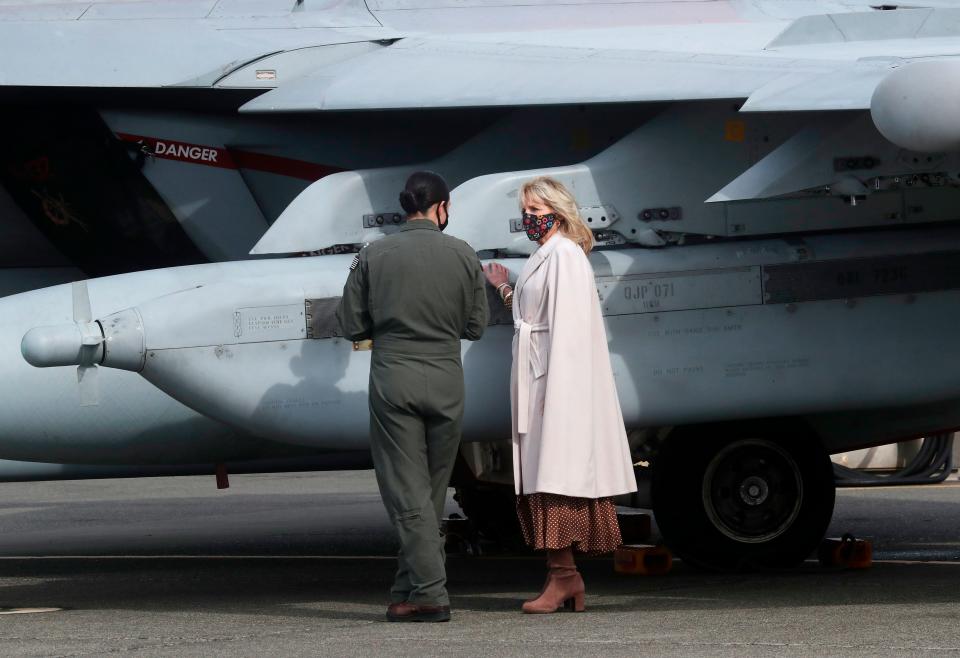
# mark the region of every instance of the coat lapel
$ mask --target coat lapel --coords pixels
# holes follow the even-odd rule
[[[519,309],[519,299],[524,285],[546,260],[555,249],[557,242],[564,236],[557,234],[546,243],[540,247],[530,256],[517,281],[514,291],[514,299],[513,308]]]
[[[545,259],[539,250],[531,255],[527,263],[521,272],[516,284],[514,296],[515,297],[514,306],[516,309],[517,305],[516,302],[519,298],[525,284],[533,273],[538,269]]]

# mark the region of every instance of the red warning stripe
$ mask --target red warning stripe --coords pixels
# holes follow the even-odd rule
[[[256,170],[305,180],[314,181],[344,169],[295,159],[241,150],[210,146],[145,136],[117,133],[117,137],[124,142],[141,144],[147,147],[153,157],[219,168]]]

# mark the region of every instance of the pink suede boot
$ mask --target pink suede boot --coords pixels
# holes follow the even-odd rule
[[[584,600],[585,590],[584,583],[575,565],[572,546],[564,549],[548,551],[548,563],[549,569],[548,580],[542,593],[537,599],[525,602],[522,607],[523,613],[536,614],[554,613],[562,607],[571,611],[582,612],[585,608]]]

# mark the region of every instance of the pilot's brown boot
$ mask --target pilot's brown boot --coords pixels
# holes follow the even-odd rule
[[[450,610],[449,606],[425,605],[420,605],[408,602],[400,602],[391,604],[388,608],[386,615],[387,620],[393,622],[445,622],[450,620]]]
[[[553,613],[562,607],[568,610],[579,612],[585,610],[585,587],[582,579],[575,566],[572,547],[564,549],[548,551],[548,564],[550,569],[546,586],[538,598],[524,603],[522,609],[524,613],[535,614]]]

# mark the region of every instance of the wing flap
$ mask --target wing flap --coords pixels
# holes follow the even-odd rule
[[[806,72],[790,73],[763,86],[752,93],[740,110],[744,112],[865,110],[870,108],[870,102],[874,90],[887,74],[902,62],[897,59],[857,62],[857,63],[825,72]]]

